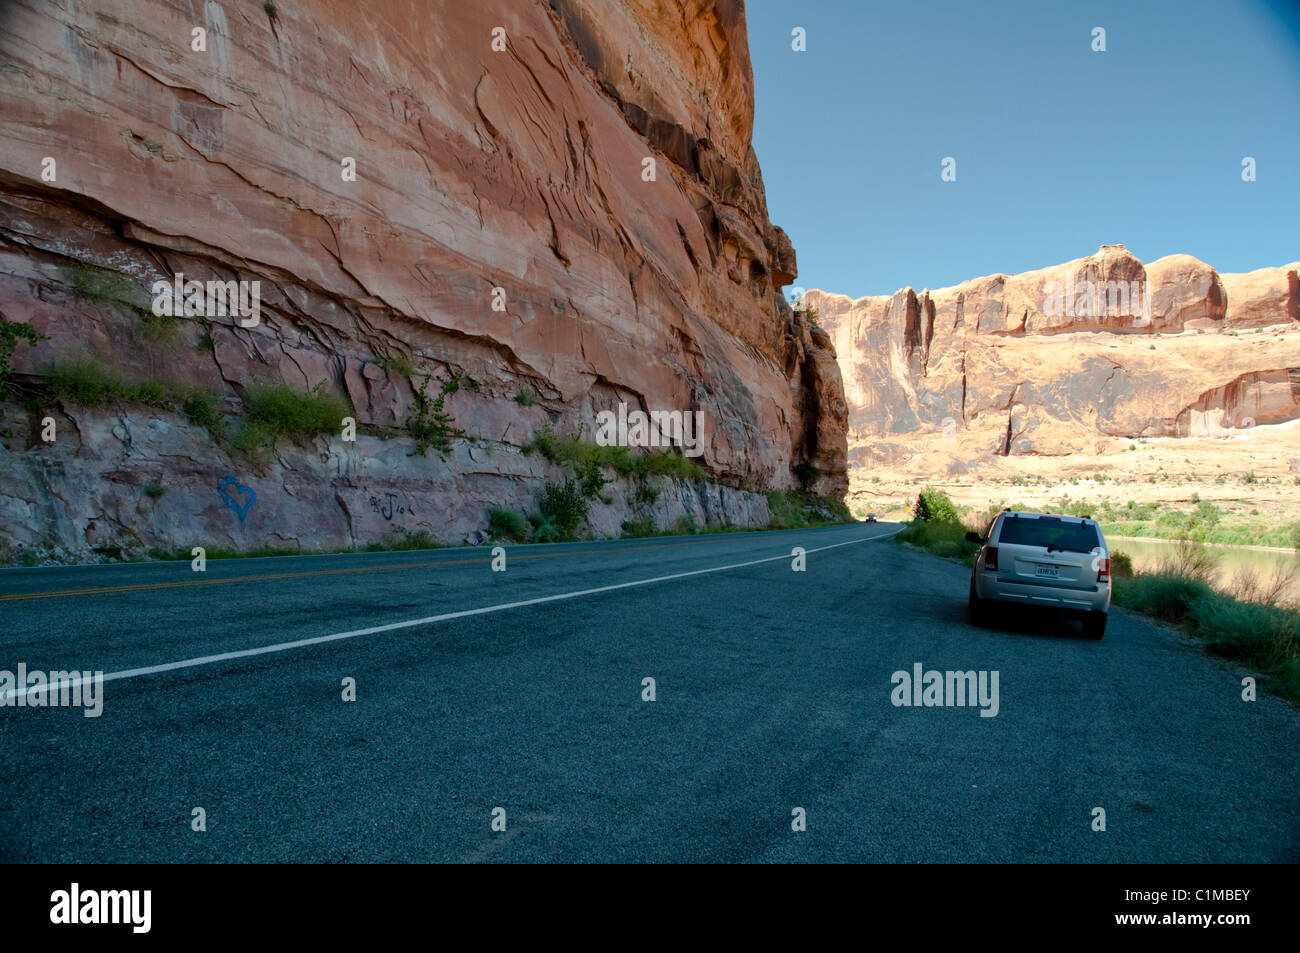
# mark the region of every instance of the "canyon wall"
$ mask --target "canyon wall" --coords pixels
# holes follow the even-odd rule
[[[1300,419],[1300,263],[1241,274],[1219,274],[1210,266],[1188,255],[1172,255],[1145,265],[1120,245],[1104,245],[1093,255],[1060,265],[1015,275],[992,275],[934,291],[905,288],[892,295],[850,298],[813,289],[803,298],[831,339],[841,366],[849,412],[850,462],[855,473],[916,463],[932,454],[940,471],[956,475],[999,456],[1097,454],[1115,439],[1213,436]]]
[[[483,0],[479,3],[315,0],[293,3],[110,0],[92,5],[18,0],[0,14],[0,94],[6,102],[0,144],[0,318],[31,324],[49,340],[18,346],[2,423],[0,514],[10,544],[67,549],[160,546],[354,546],[395,532],[424,530],[447,542],[481,539],[491,504],[531,509],[543,483],[564,473],[524,447],[548,424],[558,433],[592,435],[598,412],[617,407],[700,412],[706,482],[672,481],[654,501],[617,481],[592,513],[591,532],[609,535],[637,511],[664,526],[680,516],[758,526],[768,518],[763,489],[803,486],[829,495],[845,491],[847,409],[831,339],[790,309],[779,290],[796,276],[795,250],[768,218],[760,169],[750,143],[754,89],[741,0]],[[108,367],[118,379],[215,394],[223,418],[239,419],[251,385],[284,383],[344,400],[358,423],[357,439],[278,440],[262,457],[240,454],[180,407],[114,398],[88,407],[50,385],[69,367]],[[258,325],[210,310],[167,323],[152,317],[152,287],[179,274],[190,280],[259,282]],[[444,406],[463,433],[446,456],[418,454],[406,430],[427,377],[431,396],[457,372],[462,382]],[[56,421],[56,440],[41,439],[47,418]]]

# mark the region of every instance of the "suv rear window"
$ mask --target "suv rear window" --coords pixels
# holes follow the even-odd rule
[[[1079,522],[1049,519],[1018,517],[1007,517],[1003,521],[999,544],[1042,546],[1050,549],[1089,552],[1102,544],[1096,527]]]

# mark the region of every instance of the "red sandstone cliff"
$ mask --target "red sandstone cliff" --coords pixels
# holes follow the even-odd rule
[[[20,381],[38,396],[49,363],[87,355],[132,380],[174,379],[219,394],[224,412],[237,417],[250,381],[281,380],[348,399],[361,429],[357,442],[277,443],[272,462],[255,473],[179,412],[119,401],[91,410],[65,401],[24,412],[10,398],[1,461],[12,538],[76,548],[109,537],[180,545],[199,537],[243,545],[280,541],[345,546],[396,529],[429,530],[442,539],[473,538],[493,502],[526,508],[551,468],[519,450],[548,422],[560,433],[592,432],[596,412],[618,405],[703,412],[708,486],[676,486],[653,514],[660,524],[681,513],[754,524],[766,517],[760,489],[796,486],[798,472],[819,471],[818,491],[844,491],[846,409],[831,341],[790,311],[779,292],[797,268],[789,239],[768,220],[761,175],[750,141],[754,91],[740,0],[483,0],[479,2],[212,2],[195,7],[145,0],[62,6],[19,0],[0,13],[0,94],[6,102],[0,146],[0,316],[32,324],[51,339],[14,354]],[[187,318],[163,341],[148,331],[149,287],[178,273],[190,279],[260,281],[261,325],[244,329],[231,317]],[[459,372],[466,377],[446,405],[465,434],[446,461],[411,455],[401,425],[412,414],[413,382]],[[214,487],[227,474],[256,489],[258,502],[237,523]],[[612,504],[597,506],[592,528],[614,532],[630,506],[618,487]],[[60,439],[44,445],[35,432],[44,413],[58,417]],[[141,487],[162,480],[169,492],[153,501]],[[195,29],[205,30],[206,50],[191,48]],[[381,515],[391,494],[402,519]]]

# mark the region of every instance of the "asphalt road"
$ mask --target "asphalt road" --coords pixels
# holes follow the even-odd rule
[[[211,562],[203,575],[184,562],[0,571],[0,669],[145,671],[105,682],[101,718],[74,708],[0,708],[0,861],[521,861],[1260,862],[1300,861],[1300,711],[1272,697],[1242,701],[1239,669],[1208,657],[1177,632],[1117,609],[1100,643],[1047,616],[988,631],[965,621],[968,570],[889,540],[896,527],[880,523],[813,530],[508,548],[506,572],[492,572],[487,548]],[[895,707],[893,672],[926,669],[998,672],[998,714],[982,718],[978,707]],[[805,573],[791,570],[791,547],[807,549]],[[190,665],[187,660],[248,650],[256,653]],[[343,701],[342,679],[356,679],[356,701]],[[206,811],[206,831],[192,831],[193,808]],[[1106,831],[1094,831],[1094,807],[1106,810]],[[655,679],[655,701],[642,700],[644,678]],[[496,807],[505,809],[505,831],[491,829]],[[792,830],[795,807],[805,812],[806,830]]]

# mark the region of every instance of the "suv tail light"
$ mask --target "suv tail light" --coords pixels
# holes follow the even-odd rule
[[[991,571],[996,572],[998,569],[998,549],[994,546],[989,546],[985,548],[984,567],[985,571]]]
[[[1098,582],[1108,582],[1110,571],[1110,561],[1109,557],[1100,558],[1098,574]]]

